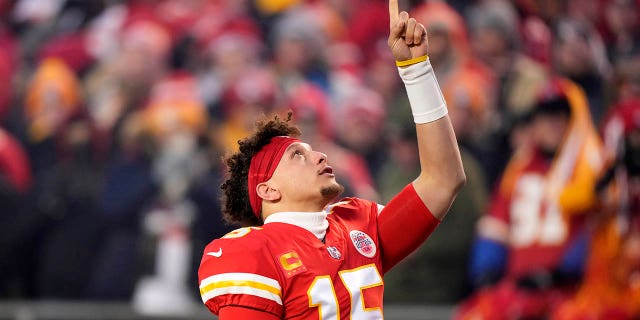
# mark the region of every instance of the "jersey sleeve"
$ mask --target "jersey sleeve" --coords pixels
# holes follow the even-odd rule
[[[221,308],[228,306],[236,306],[261,310],[279,316],[283,314],[282,290],[279,271],[275,267],[274,261],[266,245],[261,242],[261,238],[249,234],[238,238],[214,240],[205,250],[199,269],[199,284],[202,301],[212,313],[218,315]],[[256,233],[261,231],[255,229]]]
[[[409,184],[385,206],[378,216],[378,232],[382,254],[382,260],[383,272],[386,272],[416,249],[424,242],[440,223],[433,215],[423,202],[414,189],[412,184]]]
[[[221,309],[219,315],[219,320],[225,320],[229,319],[234,320],[278,320],[282,318],[270,313],[259,310],[242,307],[228,306]]]

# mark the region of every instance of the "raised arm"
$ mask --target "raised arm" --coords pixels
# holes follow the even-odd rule
[[[399,73],[405,84],[416,126],[421,172],[413,184],[417,194],[435,217],[440,220],[445,216],[458,191],[464,184],[466,180],[460,154],[455,136],[442,94],[427,56],[428,50],[428,39],[425,27],[414,19],[406,11],[399,12],[398,0],[389,0],[390,32],[388,43],[394,57],[399,67]]]

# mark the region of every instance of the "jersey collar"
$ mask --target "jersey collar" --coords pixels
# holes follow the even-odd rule
[[[328,227],[327,212],[321,211],[323,212],[279,212],[270,215],[265,219],[264,224],[276,222],[291,224],[302,228],[312,233],[320,240],[324,239]]]

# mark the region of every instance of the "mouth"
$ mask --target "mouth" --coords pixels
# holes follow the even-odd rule
[[[319,175],[325,175],[325,174],[333,176],[333,168],[330,166],[328,166],[324,168],[319,172]]]

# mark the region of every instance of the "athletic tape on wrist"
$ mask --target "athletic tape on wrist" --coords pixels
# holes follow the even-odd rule
[[[398,68],[398,71],[405,85],[415,124],[426,123],[438,120],[448,114],[446,103],[429,60],[411,65],[405,68]]]

